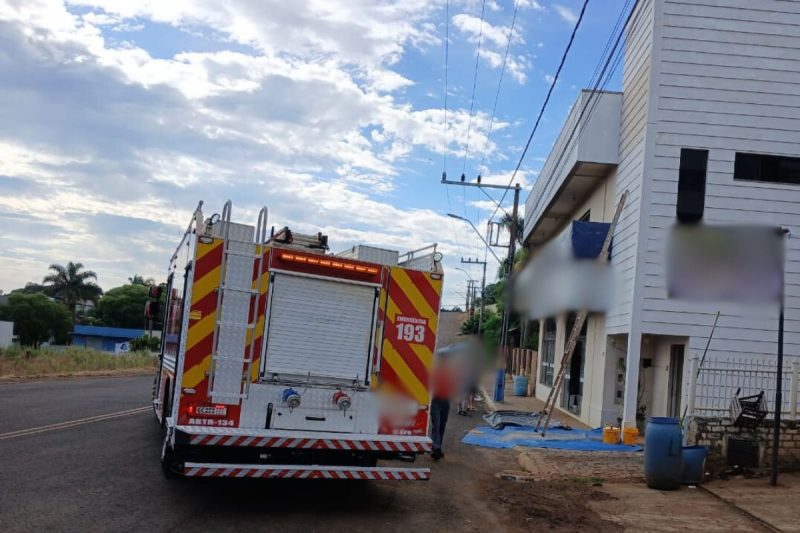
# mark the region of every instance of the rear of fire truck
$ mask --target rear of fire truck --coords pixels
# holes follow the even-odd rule
[[[167,476],[428,480],[430,469],[404,466],[386,466],[385,460],[411,461],[432,448],[428,432],[430,398],[429,379],[435,346],[442,279],[441,258],[433,246],[400,256],[392,251],[359,246],[339,255],[329,255],[326,236],[293,234],[288,228],[267,235],[267,209],[262,209],[255,227],[231,222],[231,203],[226,203],[221,216],[204,217],[201,202],[170,263],[160,365],[154,389],[153,407],[162,427],[162,466]]]

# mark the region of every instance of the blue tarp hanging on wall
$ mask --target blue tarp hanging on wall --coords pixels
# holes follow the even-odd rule
[[[594,259],[598,257],[602,249],[603,244],[610,227],[609,223],[573,221],[570,229],[573,254],[576,259]],[[609,252],[612,252],[610,247]]]

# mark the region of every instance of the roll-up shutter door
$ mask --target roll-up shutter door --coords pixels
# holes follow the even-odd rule
[[[294,376],[324,377],[364,381],[367,368],[376,297],[376,288],[368,286],[277,273],[270,288],[272,292],[267,340],[266,373]]]

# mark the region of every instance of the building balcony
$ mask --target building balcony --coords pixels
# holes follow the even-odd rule
[[[583,89],[574,105],[526,201],[524,238],[527,245],[536,247],[551,239],[556,234],[574,217],[574,211],[585,202],[597,186],[619,162],[619,145],[622,92],[595,92],[595,97],[589,101],[593,91]]]

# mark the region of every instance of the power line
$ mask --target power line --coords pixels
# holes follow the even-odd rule
[[[482,2],[478,40],[473,81],[472,93],[471,98],[467,132],[464,159],[462,170],[462,174],[465,173],[469,146],[471,124],[473,113],[479,63],[480,53],[482,41],[482,33],[484,21],[485,6],[486,0],[483,0]]]
[[[566,47],[563,53],[558,67],[545,98],[524,149],[508,183],[508,187],[504,192],[499,203],[502,204],[508,191],[512,184],[526,155],[544,112],[550,99],[552,93],[557,82],[566,59],[573,43],[574,39],[583,19],[589,0],[584,0],[580,13],[573,29]],[[497,207],[490,218],[490,221],[497,212]]]
[[[601,60],[603,67],[582,107],[577,119],[565,143],[553,168],[555,170],[559,167],[575,134],[582,123],[588,122],[600,99],[596,97],[607,85],[620,62],[622,57],[622,53],[616,53],[626,29],[630,23],[633,16],[639,4],[639,0],[636,0],[628,15],[625,22],[616,38],[613,46],[605,61]],[[531,214],[535,213],[544,195],[543,193],[536,198]],[[542,190],[544,191],[556,172],[552,172]],[[615,37],[614,36],[613,31],[609,41]],[[587,108],[590,114],[586,115]],[[608,70],[610,64],[612,68]],[[585,114],[586,120],[583,120]]]
[[[473,80],[473,84],[471,94],[468,122],[465,144],[464,156],[462,168],[462,177],[466,171],[466,165],[468,157],[471,129],[471,123],[473,118],[475,97],[477,82],[480,55],[482,43],[482,34],[484,22],[486,0],[482,0],[479,29]],[[466,201],[466,189],[465,185],[462,189],[463,212],[465,218],[469,218],[467,214]],[[464,227],[465,232],[468,231]]]
[[[503,59],[497,88],[491,115],[487,136],[487,142],[483,152],[481,162],[478,168],[479,173],[482,172],[483,165],[484,165],[493,128],[493,124],[495,116],[507,61],[514,30],[518,9],[518,4],[519,0],[515,0],[512,20],[508,34],[506,47]]]
[[[448,96],[448,74],[449,52],[449,0],[446,1],[446,26],[445,49],[445,76],[444,99],[444,118],[443,151],[443,177],[446,173],[447,136],[447,118]]]

